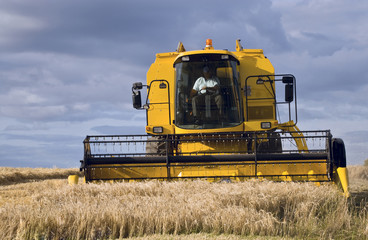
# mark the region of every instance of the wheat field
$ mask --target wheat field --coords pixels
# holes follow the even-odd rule
[[[42,169],[20,168],[0,168],[0,239],[172,239],[335,239],[368,239],[368,167],[358,166],[349,166],[349,179],[351,183],[351,198],[345,199],[335,185],[329,184],[317,186],[312,183],[274,182],[253,180],[237,183],[211,183],[204,181],[191,181],[169,182],[150,181],[129,183],[108,183],[68,185],[66,176],[79,173],[77,169]]]

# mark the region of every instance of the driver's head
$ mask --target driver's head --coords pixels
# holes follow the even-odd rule
[[[208,66],[205,66],[203,69],[203,74],[206,79],[210,78],[212,75]]]

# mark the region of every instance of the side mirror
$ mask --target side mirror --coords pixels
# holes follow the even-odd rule
[[[294,78],[289,76],[283,76],[282,81],[284,84],[293,84],[294,80]]]
[[[293,82],[294,84],[294,77],[290,76],[283,76],[282,81],[285,85],[285,102],[287,102],[289,103],[293,101],[294,95]]]
[[[286,85],[285,86],[285,102],[289,102],[288,103],[292,102],[294,97],[293,86],[292,84],[288,84]]]
[[[142,82],[137,82],[133,84],[133,89],[135,90],[139,90],[143,88],[143,86]]]
[[[138,92],[133,92],[132,96],[133,106],[133,107],[137,109],[141,109],[142,105],[141,100],[141,95],[140,91],[136,91]]]

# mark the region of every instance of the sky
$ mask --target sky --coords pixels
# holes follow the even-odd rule
[[[30,1],[14,0],[0,0],[0,166],[21,167],[52,167],[65,168],[78,167],[83,156],[83,141],[86,135],[107,134],[143,134],[145,125],[145,113],[132,108],[131,91],[132,82],[146,82],[146,74],[157,53],[175,51],[180,40],[188,51],[202,49],[207,38],[212,38],[215,49],[228,49],[234,52],[236,39],[241,39],[244,48],[262,49],[274,66],[277,73],[291,73],[297,78],[298,125],[301,130],[311,130],[330,129],[334,137],[341,138],[345,141],[348,165],[362,164],[368,157],[368,71],[368,0],[243,0],[235,1],[204,0],[200,1],[144,0],[127,1],[109,0],[104,1],[98,0],[34,0]]]

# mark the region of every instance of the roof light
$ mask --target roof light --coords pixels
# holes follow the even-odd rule
[[[206,48],[212,47],[212,39],[206,39]]]

